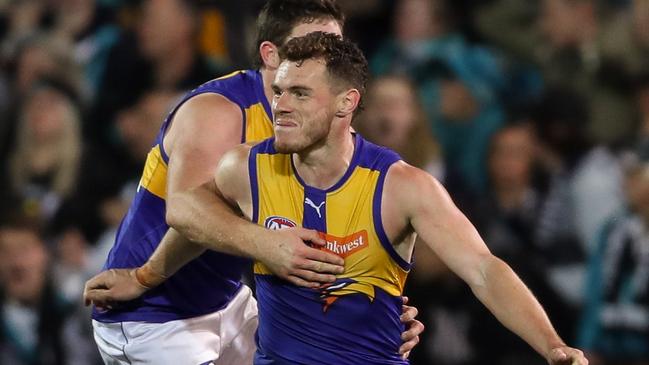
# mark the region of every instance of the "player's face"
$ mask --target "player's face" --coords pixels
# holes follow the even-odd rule
[[[276,150],[281,153],[291,153],[300,152],[324,144],[328,135],[334,115],[337,95],[333,93],[324,61],[310,59],[300,63],[285,61],[281,63],[272,86],[274,95],[272,102],[274,118],[275,146]]]

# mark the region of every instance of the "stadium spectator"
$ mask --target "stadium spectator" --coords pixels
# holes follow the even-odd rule
[[[49,268],[52,259],[38,231],[34,226],[23,223],[10,223],[0,225],[0,288],[3,294],[0,298],[0,360],[1,364],[29,365],[97,364],[98,353],[94,350],[87,321],[75,317],[83,313],[76,310],[80,302],[67,302],[61,294],[56,282],[52,280]]]
[[[596,240],[595,248],[589,262],[586,292],[586,304],[580,334],[580,343],[595,356],[592,364],[621,365],[649,365],[649,243],[649,150],[630,152],[625,155],[625,186],[628,208],[614,215],[604,226]]]
[[[72,96],[62,84],[43,81],[32,88],[23,101],[18,118],[16,145],[11,153],[10,168],[10,182],[13,193],[20,198],[25,200],[26,213],[46,220],[52,218],[58,209],[62,200],[70,196],[73,191],[78,178],[82,147],[79,110]]]
[[[455,167],[471,189],[482,192],[486,185],[486,175],[483,163],[490,135],[503,123],[503,113],[497,94],[503,82],[503,75],[499,62],[493,53],[484,48],[471,45],[454,29],[452,21],[449,17],[448,4],[443,0],[399,0],[394,15],[394,36],[383,45],[371,60],[372,71],[379,75],[387,73],[406,73],[415,80],[430,124],[441,146],[446,165]]]

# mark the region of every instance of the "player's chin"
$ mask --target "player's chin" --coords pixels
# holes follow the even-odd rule
[[[288,136],[276,136],[276,138],[274,142],[274,148],[278,153],[282,153],[286,154],[291,153],[298,152],[295,144],[294,143],[290,143],[290,137]]]

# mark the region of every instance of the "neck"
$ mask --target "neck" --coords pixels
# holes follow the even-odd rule
[[[155,62],[155,81],[158,87],[166,89],[174,89],[177,85],[185,77],[191,69],[195,60],[193,48],[189,45],[182,45],[175,48],[173,52],[173,57],[163,57]]]
[[[343,176],[349,167],[353,158],[355,142],[354,138],[349,127],[336,131],[332,130],[324,143],[312,147],[307,150],[297,153],[292,156],[296,170],[307,185],[320,189],[328,189],[339,181]]]

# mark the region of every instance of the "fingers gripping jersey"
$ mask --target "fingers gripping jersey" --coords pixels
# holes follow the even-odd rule
[[[403,326],[399,320],[402,302],[400,297],[410,265],[399,256],[389,241],[382,227],[380,210],[383,182],[389,166],[400,159],[394,152],[367,142],[359,135],[355,135],[355,152],[348,170],[339,182],[329,189],[323,190],[307,186],[296,172],[290,155],[275,153],[272,138],[252,147],[249,164],[253,203],[253,221],[270,229],[280,229],[297,225],[316,230],[327,240],[326,250],[345,258],[345,273],[338,276],[336,282],[318,290],[299,288],[272,275],[262,263],[255,264],[259,316],[257,364],[405,364],[398,354]]]
[[[264,94],[261,74],[257,71],[239,71],[206,83],[185,95],[164,122],[153,146],[148,155],[136,195],[118,230],[116,241],[106,261],[105,269],[137,267],[146,262],[158,245],[168,229],[165,219],[166,210],[167,166],[169,160],[162,143],[166,129],[178,108],[185,102],[196,95],[207,93],[221,94],[239,106],[243,114],[243,126],[241,142],[261,140],[272,136],[271,111]],[[185,266],[163,284],[148,292],[141,298],[106,312],[93,311],[93,319],[104,322],[135,321],[162,322],[199,316],[221,309],[234,297],[241,285],[240,279],[246,260],[212,251],[208,251]]]

